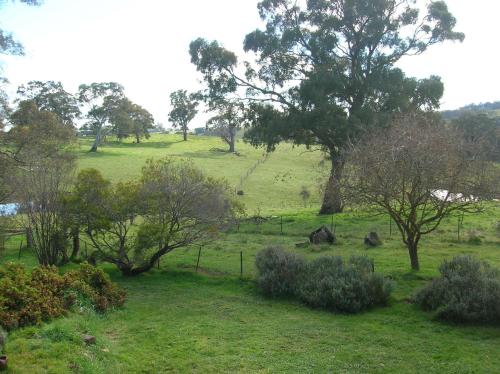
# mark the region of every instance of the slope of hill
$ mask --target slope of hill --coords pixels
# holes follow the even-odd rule
[[[444,119],[449,120],[459,117],[462,113],[470,111],[475,111],[486,112],[496,117],[500,117],[500,101],[495,101],[497,102],[492,102],[476,104],[469,104],[458,109],[442,111],[441,113]]]
[[[277,150],[266,157],[264,149],[256,149],[240,140],[237,144],[238,155],[225,152],[226,146],[218,137],[193,136],[185,143],[179,135],[164,135],[158,134],[139,144],[135,144],[130,141],[118,142],[109,142],[99,149],[99,153],[89,153],[90,140],[84,139],[80,141],[77,153],[80,168],[97,168],[107,178],[115,181],[132,179],[139,176],[141,168],[148,158],[172,157],[190,159],[209,175],[226,178],[235,189],[243,191],[244,195],[239,197],[246,207],[249,214],[259,212],[268,214],[304,208],[304,203],[299,194],[304,186],[310,191],[311,197],[307,204],[314,207],[319,205],[321,195],[319,186],[325,179],[328,171],[320,166],[322,155],[320,151],[314,152],[308,151],[303,147],[294,147],[289,144],[281,144]]]

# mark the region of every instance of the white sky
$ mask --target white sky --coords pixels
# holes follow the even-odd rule
[[[242,42],[245,35],[260,25],[256,4],[259,0],[48,0],[40,7],[30,7],[5,0],[0,0],[0,26],[6,30],[13,32],[17,40],[22,42],[26,50],[25,57],[2,57],[4,64],[4,75],[11,81],[12,89],[31,80],[49,80],[62,81],[67,90],[75,92],[79,84],[114,80],[125,86],[127,96],[153,113],[157,121],[167,124],[170,92],[181,88],[191,90],[198,89],[199,76],[190,61],[188,49],[189,42],[199,36],[220,41],[229,49],[242,54]],[[434,47],[421,56],[406,59],[399,64],[409,76],[424,77],[434,74],[442,77],[445,84],[445,93],[442,103],[442,109],[453,109],[470,103],[500,100],[500,75],[498,71],[500,52],[498,41],[500,34],[500,0],[447,0],[448,6],[458,20],[457,30],[466,33],[465,43],[447,43]],[[202,115],[191,126],[204,126]]]

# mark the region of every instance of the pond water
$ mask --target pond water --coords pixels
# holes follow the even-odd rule
[[[8,204],[0,204],[0,216],[4,216],[15,215],[18,209],[18,204],[12,203]]]

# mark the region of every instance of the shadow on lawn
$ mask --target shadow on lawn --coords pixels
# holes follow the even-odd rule
[[[135,149],[142,148],[156,148],[161,149],[168,148],[175,144],[184,142],[181,140],[176,141],[170,141],[172,142],[164,141],[153,141],[149,142],[147,141],[139,143],[122,142],[116,141],[108,141],[100,147],[104,148],[108,147],[117,148]]]

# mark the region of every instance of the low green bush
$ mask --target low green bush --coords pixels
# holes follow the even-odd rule
[[[124,305],[125,297],[125,292],[112,283],[109,278],[101,269],[95,268],[87,264],[82,264],[79,269],[60,275],[56,267],[37,267],[29,274],[21,265],[9,263],[0,270],[0,326],[8,330],[30,325],[34,325],[64,315],[74,307],[78,300],[86,300],[95,310],[103,312],[111,307]]]
[[[382,275],[374,273],[372,261],[366,257],[352,256],[347,264],[339,257],[320,257],[308,264],[303,280],[298,289],[298,297],[309,306],[323,308],[337,312],[348,313],[357,313],[375,306],[382,306],[387,304],[393,287],[392,282],[386,279]]]
[[[274,297],[283,296],[290,296],[294,295],[298,285],[298,282],[302,274],[306,263],[304,259],[293,253],[287,252],[279,247],[268,247],[256,255],[256,265],[258,272],[258,276],[257,280],[259,287],[265,295]]]
[[[487,263],[476,259],[470,256],[458,256],[449,261],[444,261],[439,268],[441,276],[417,293],[413,301],[424,310],[435,312],[438,319],[456,322],[491,323],[496,324],[500,323],[500,271],[492,267]]]
[[[299,256],[285,251],[278,247],[269,247],[258,254],[256,260],[258,275],[257,281],[260,289],[266,296],[295,296],[309,306],[323,308],[337,312],[356,313],[375,306],[387,305],[393,286],[392,282],[386,279],[382,275],[374,273],[374,265],[372,260],[366,257],[352,256],[346,264],[341,257],[321,257],[309,263]]]

